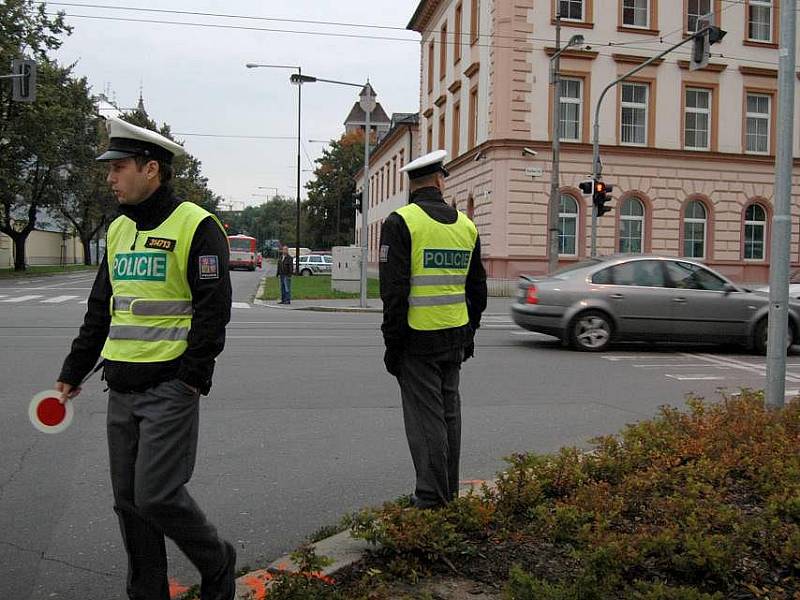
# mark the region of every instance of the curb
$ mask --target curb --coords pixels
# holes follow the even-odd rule
[[[364,540],[352,538],[349,530],[346,530],[312,544],[317,556],[325,556],[333,561],[321,571],[317,575],[330,576],[362,559],[366,552],[380,548]],[[286,554],[271,563],[265,568],[252,571],[243,575],[236,580],[236,592],[234,600],[264,600],[272,586],[272,574],[281,571],[298,572],[298,567],[291,558],[290,554]],[[472,491],[479,490],[483,484],[494,486],[494,480],[462,480],[459,495]]]
[[[363,308],[359,307],[312,305],[304,306],[280,306],[258,298],[253,299],[254,304],[280,310],[299,310],[321,312],[348,312],[357,313],[361,312],[366,313],[383,313],[382,308],[370,307]],[[260,296],[261,289],[260,287],[256,296]]]

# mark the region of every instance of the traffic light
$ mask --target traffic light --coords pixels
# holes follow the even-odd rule
[[[360,213],[362,208],[362,199],[363,191],[356,191],[353,195],[353,206],[355,210]]]
[[[36,61],[29,59],[12,59],[12,100],[22,102],[34,102],[36,99]]]
[[[594,180],[587,180],[579,183],[579,188],[583,194],[588,196],[593,194],[594,188]]]
[[[598,217],[599,217],[613,209],[604,205],[612,199],[608,194],[613,190],[613,185],[606,184],[602,181],[594,181],[593,202]]]
[[[696,28],[696,33],[693,40],[693,47],[690,65],[690,71],[702,69],[708,65],[710,53],[710,45],[720,42],[723,39],[727,32],[718,27],[713,24],[713,14],[708,14],[698,18]]]

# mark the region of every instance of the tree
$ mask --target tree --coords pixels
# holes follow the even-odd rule
[[[323,156],[315,161],[318,165],[315,170],[316,179],[307,184],[308,198],[305,207],[308,223],[307,235],[310,239],[313,247],[329,248],[336,245],[343,245],[352,243],[354,239],[355,213],[353,199],[356,189],[356,175],[363,166],[364,142],[364,133],[359,131],[344,135],[323,152]]]
[[[4,71],[9,68],[12,59],[22,57],[24,49],[37,60],[37,101],[33,103],[14,103],[11,98],[11,86],[6,79],[0,86],[0,231],[12,238],[15,246],[15,270],[25,270],[25,241],[35,227],[39,209],[57,201],[57,188],[63,184],[61,177],[67,143],[74,132],[75,122],[82,123],[81,115],[85,109],[87,101],[85,80],[72,80],[70,70],[48,60],[47,53],[61,46],[60,36],[72,32],[64,22],[63,12],[52,18],[46,16],[44,3],[37,6],[30,0],[6,0],[0,14],[0,69]]]

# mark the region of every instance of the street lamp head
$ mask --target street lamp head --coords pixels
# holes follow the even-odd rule
[[[292,84],[299,85],[305,83],[312,83],[317,81],[316,77],[306,75],[298,74],[292,74],[290,77],[290,81]]]
[[[575,34],[568,40],[567,47],[577,46],[579,45],[583,45],[585,40],[583,34]]]

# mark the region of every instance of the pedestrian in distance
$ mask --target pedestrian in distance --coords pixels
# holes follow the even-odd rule
[[[412,504],[421,509],[441,507],[458,495],[461,434],[460,370],[462,363],[474,355],[474,338],[487,302],[486,274],[481,261],[480,239],[476,227],[466,216],[443,200],[446,170],[443,164],[448,152],[438,149],[419,158],[400,169],[409,175],[410,202],[388,216],[381,229],[379,256],[380,290],[383,306],[382,330],[386,349],[384,359],[386,370],[398,379],[401,392],[405,430],[416,474],[416,481]]]
[[[181,146],[156,133],[112,117],[108,122],[110,141],[108,150],[96,159],[108,163],[107,181],[118,201],[120,215],[109,225],[104,256],[90,294],[84,322],[63,365],[56,387],[65,402],[71,402],[80,392],[80,382],[101,355],[109,391],[107,426],[111,483],[124,546],[128,556],[127,593],[131,600],[170,600],[164,536],[170,537],[201,573],[201,600],[233,600],[235,593],[235,549],[222,539],[185,488],[194,469],[198,439],[199,398],[209,393],[216,357],[223,349],[231,308],[228,239],[218,219],[194,203],[178,201],[171,188],[172,159],[185,153]]]
[[[294,270],[293,259],[289,254],[289,250],[287,245],[281,246],[281,253],[278,258],[277,263],[277,270],[276,274],[279,278],[281,298],[279,304],[287,305],[291,303],[291,283]]]

